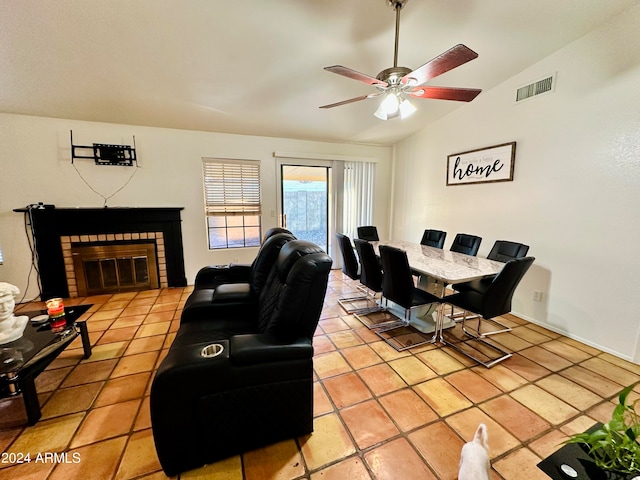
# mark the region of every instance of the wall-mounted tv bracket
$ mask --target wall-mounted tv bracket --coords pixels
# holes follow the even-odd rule
[[[123,145],[103,144],[95,143],[91,146],[73,145],[73,135],[71,129],[70,133],[71,141],[71,149],[72,163],[74,163],[74,159],[94,159],[96,165],[108,165],[131,166],[135,163],[137,164],[135,144],[135,136],[133,136],[133,147],[129,145]],[[92,154],[88,155],[86,150],[91,150]],[[84,155],[81,154],[84,149]]]

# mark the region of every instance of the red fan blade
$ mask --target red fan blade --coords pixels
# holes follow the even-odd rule
[[[321,106],[318,108],[331,108],[347,104],[366,99],[376,97],[382,94],[382,92],[378,92],[380,93],[375,93],[358,97],[353,98],[339,102],[331,104]]]
[[[411,97],[450,100],[469,102],[473,100],[482,90],[480,89],[458,88],[452,87],[425,87],[419,87],[412,91],[408,92]]]
[[[370,85],[375,85],[388,86],[387,82],[382,81],[370,76],[340,65],[333,65],[335,66],[324,67],[324,70],[344,76],[359,81],[366,83]]]
[[[431,60],[412,72],[404,76],[401,81],[405,85],[412,77],[416,81],[415,85],[420,85],[450,70],[478,57],[478,54],[464,45],[458,44],[440,55]]]

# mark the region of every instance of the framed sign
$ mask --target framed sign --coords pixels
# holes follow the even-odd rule
[[[476,183],[484,183],[506,181],[513,181],[516,141],[480,149],[449,155],[447,159],[447,185],[458,185]]]

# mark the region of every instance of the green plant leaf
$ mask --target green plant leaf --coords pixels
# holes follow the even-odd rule
[[[625,420],[613,419],[607,424],[608,426],[608,430],[611,432],[618,432],[623,431],[627,428],[624,421]]]
[[[615,407],[609,422],[603,424],[602,427],[590,433],[586,432],[572,435],[564,443],[580,443],[584,445],[596,464],[602,469],[630,473],[640,473],[640,436],[640,416],[636,411],[636,404],[640,403],[640,398],[630,404],[626,403],[629,394],[640,381],[622,389],[618,396],[619,404]]]
[[[628,386],[621,391],[618,398],[619,398],[619,404],[621,405],[625,405],[626,403],[626,399],[628,395],[639,382],[637,382],[633,384]]]
[[[614,409],[613,413],[612,414],[612,421],[619,422],[624,422],[624,417],[626,410],[626,406],[623,404],[618,404]],[[611,422],[608,423],[611,424]]]

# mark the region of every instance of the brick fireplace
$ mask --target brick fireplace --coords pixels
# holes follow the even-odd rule
[[[86,296],[94,294],[134,291],[168,287],[163,234],[162,232],[127,233],[72,236],[64,236],[60,238],[63,254],[68,288],[70,297]]]
[[[26,222],[32,226],[35,250],[37,254],[43,300],[53,297],[72,297],[97,294],[96,280],[90,278],[88,287],[85,276],[92,277],[91,271],[107,269],[104,293],[155,288],[186,286],[180,215],[181,208],[164,208],[27,208],[14,211],[24,213]],[[92,253],[88,264],[91,268],[79,270],[78,253],[96,246],[96,251],[106,251],[102,259]],[[113,281],[113,272],[124,271],[124,280]],[[125,254],[113,254],[113,248],[124,248]],[[145,267],[150,278],[145,278]]]

